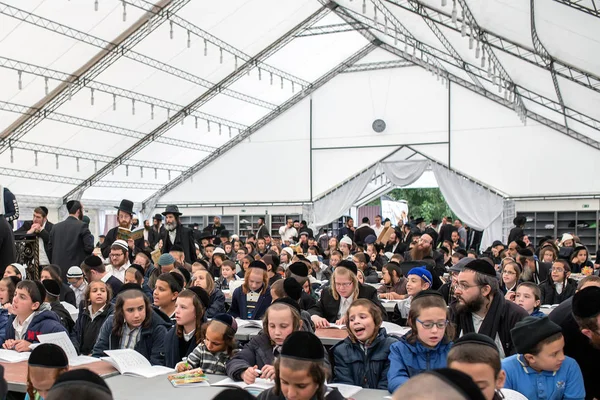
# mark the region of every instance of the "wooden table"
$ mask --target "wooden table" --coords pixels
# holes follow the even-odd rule
[[[349,335],[346,329],[326,328],[320,328],[315,331],[316,336],[320,339],[323,345],[329,346],[334,345],[343,340]]]
[[[24,361],[16,363],[10,363],[0,362],[5,371],[4,376],[8,384],[9,391],[25,393],[27,385],[27,361]],[[70,368],[71,369],[88,369],[98,374],[102,377],[105,378],[119,374],[117,370],[110,364],[104,361],[101,361]]]

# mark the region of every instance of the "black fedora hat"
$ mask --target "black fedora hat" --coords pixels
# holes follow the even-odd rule
[[[123,199],[118,207],[114,207],[120,211],[122,211],[127,213],[131,215],[134,215],[133,208],[134,203],[132,201],[125,199]]]
[[[165,216],[169,214],[172,214],[176,216],[180,216],[183,214],[181,213],[180,213],[177,205],[167,205],[164,212],[161,214]]]
[[[163,220],[163,216],[160,214],[155,214],[153,218],[154,219],[161,221]]]
[[[207,231],[202,231],[202,232],[199,237],[200,240],[204,239],[208,239],[215,238],[215,237],[211,232]]]

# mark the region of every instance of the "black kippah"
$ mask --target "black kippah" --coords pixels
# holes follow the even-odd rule
[[[223,313],[221,313],[214,315],[215,316],[211,319],[214,321],[218,321],[224,324],[230,326],[236,333],[238,328],[236,320],[231,315]]]
[[[6,278],[10,279],[15,286],[16,288],[16,285],[22,280],[18,277],[13,275],[14,276],[10,276]]]
[[[468,333],[455,340],[453,344],[453,347],[466,344],[473,344],[484,345],[490,347],[499,352],[494,340],[487,336],[482,334],[471,332],[473,333]]]
[[[177,272],[175,272],[171,271],[171,275],[177,283],[178,287],[175,288],[177,292],[181,292],[184,287],[185,287],[184,283],[184,279],[182,275]]]
[[[431,296],[436,296],[441,298],[444,299],[443,295],[439,292],[435,290],[422,290],[413,297],[412,301],[413,301],[420,298]]]
[[[42,283],[42,282],[35,280],[37,281],[33,281],[35,284],[37,288],[40,295],[40,305],[45,301],[46,295],[46,291],[45,287]]]
[[[307,277],[309,272],[306,264],[302,262],[295,262],[288,266],[288,268],[293,274],[298,276],[301,277]]]
[[[250,263],[249,268],[253,268],[262,269],[262,270],[267,271],[267,267],[265,263],[263,261],[259,260],[255,260]]]
[[[296,280],[296,279],[290,277],[285,279],[283,285],[284,290],[288,297],[292,299],[297,301],[300,300],[302,293],[302,287]]]
[[[204,308],[206,309],[210,306],[211,300],[210,302],[210,297],[206,291],[202,288],[198,286],[194,286],[187,289],[189,290],[196,294],[200,300]]]
[[[358,272],[358,269],[355,263],[349,260],[343,260],[339,262],[336,268],[338,267],[342,267],[352,271],[356,276]]]
[[[477,259],[465,265],[465,269],[473,270],[488,276],[497,277],[496,272],[493,266],[488,262],[481,259]]]
[[[297,301],[295,301],[289,297],[283,297],[275,300],[274,300],[272,304],[280,303],[281,304],[285,304],[295,309],[301,314],[301,310]]]
[[[256,398],[246,390],[239,388],[229,388],[222,391],[215,396],[212,400],[256,400]]]
[[[60,286],[57,281],[56,281],[52,279],[47,279],[41,282],[43,284],[47,294],[48,294],[55,297],[59,297],[60,295]]]
[[[40,344],[34,348],[30,355],[28,362],[29,366],[52,368],[68,368],[68,359],[63,349],[55,344],[46,343],[44,344]]]
[[[133,268],[139,272],[143,277],[145,273],[143,267],[138,264],[132,264],[128,267],[131,268]]]
[[[572,309],[573,315],[580,318],[588,318],[597,316],[600,312],[600,287],[591,286],[581,290],[575,294],[573,298]]]
[[[102,391],[112,396],[112,392],[104,380],[97,374],[87,369],[77,369],[75,370],[71,370],[59,375],[51,389],[51,391],[59,387],[64,387],[68,385],[76,385],[74,384],[89,386]]]
[[[473,400],[486,400],[480,389],[470,376],[460,371],[448,368],[443,368],[424,372],[425,374],[429,374],[437,377],[460,392],[466,399]]]
[[[125,291],[132,290],[136,290],[141,292],[142,294],[143,292],[143,291],[140,284],[134,283],[124,283],[120,288],[118,292],[118,294],[124,293]]]
[[[170,251],[179,252],[184,252],[184,250],[181,245],[180,245],[174,244],[176,245],[171,246]]]
[[[101,265],[102,265],[102,261],[98,256],[92,255],[84,259],[84,264],[90,267],[97,267]]]
[[[280,352],[281,357],[294,358],[294,359],[316,361],[323,360],[325,356],[323,346],[319,338],[314,333],[303,331],[294,331],[285,339]]]
[[[189,282],[191,278],[191,274],[190,273],[185,267],[182,266],[175,268],[180,271],[184,277],[186,282]]]

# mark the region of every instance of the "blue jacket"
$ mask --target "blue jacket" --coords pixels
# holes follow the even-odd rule
[[[353,343],[349,337],[335,345],[332,349],[334,360],[334,371],[333,382],[361,386],[365,388],[387,390],[388,386],[388,378],[387,376],[390,365],[389,357],[391,345],[399,340],[395,338],[387,336],[385,328],[380,328],[377,336],[371,344],[365,349],[363,345],[359,343]]]
[[[139,340],[134,349],[145,357],[153,365],[165,365],[164,341],[167,331],[167,323],[155,313],[153,311],[150,327],[142,329]],[[105,356],[104,351],[109,350],[120,349],[120,337],[116,336],[112,334],[114,314],[108,316],[101,329],[96,343],[92,352],[92,356],[97,358]]]
[[[63,332],[68,333],[61,323],[59,318],[55,313],[48,309],[40,312],[34,316],[25,333],[23,339],[31,343],[37,343],[38,341],[37,336],[41,334],[46,334],[50,333]],[[15,338],[15,333],[13,323],[16,315],[10,315],[8,319],[5,331],[5,334],[0,345],[6,340]]]
[[[242,285],[234,290],[232,297],[232,302],[228,313],[235,318],[248,319],[247,312],[247,306],[246,295],[243,291]],[[270,292],[270,288],[267,288],[265,294],[260,296],[253,313],[252,314],[250,319],[256,320],[262,318],[272,301]]]
[[[206,311],[205,316],[211,319],[216,315],[220,313],[226,313],[225,306],[225,297],[223,293],[220,289],[215,288],[210,295],[210,305]]]
[[[177,326],[175,325],[167,332],[164,340],[165,346],[165,366],[170,368],[174,368],[177,363],[181,361],[183,357],[187,357],[196,347],[199,343],[196,342],[195,338],[192,338],[189,342],[185,353],[181,355],[180,346],[180,340],[184,340],[178,337],[176,333]]]
[[[388,389],[391,394],[410,378],[428,370],[443,368],[447,366],[447,357],[453,342],[446,343],[442,340],[435,348],[429,348],[425,346],[417,340],[415,344],[408,343],[406,339],[410,334],[409,332],[397,342],[391,346],[389,355],[390,363],[388,374]]]
[[[0,346],[5,340],[6,328],[8,321],[9,317],[8,310],[0,306]]]

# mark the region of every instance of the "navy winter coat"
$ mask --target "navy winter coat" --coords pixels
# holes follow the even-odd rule
[[[373,342],[366,348],[360,343],[353,343],[349,337],[335,345],[332,349],[334,360],[334,371],[333,382],[361,386],[365,388],[387,390],[388,386],[388,378],[390,346],[399,340],[393,337],[387,336],[385,328],[380,328],[377,336]]]
[[[145,357],[153,365],[165,365],[164,342],[167,331],[167,323],[155,313],[153,311],[150,327],[142,329],[139,340],[134,349]],[[97,342],[93,349],[92,354],[93,357],[100,357],[105,356],[104,351],[120,349],[120,338],[112,334],[114,314],[108,317],[102,326]]]
[[[165,366],[170,368],[174,368],[177,363],[181,361],[183,357],[187,357],[196,348],[199,343],[197,343],[194,336],[189,342],[185,354],[181,354],[179,344],[180,340],[176,333],[177,326],[173,326],[167,333],[165,337]]]
[[[37,343],[38,341],[37,336],[43,334],[62,332],[68,333],[61,323],[59,318],[56,313],[48,309],[45,309],[34,316],[25,333],[23,339],[31,343]],[[0,339],[2,342],[0,345],[6,340],[11,339],[15,339],[15,331],[13,326],[13,322],[15,318],[15,315],[10,315],[8,319],[4,337]]]
[[[270,305],[272,301],[270,292],[270,288],[267,288],[265,294],[260,296],[255,308],[250,318],[248,318],[247,311],[247,304],[246,295],[243,291],[242,285],[234,290],[232,297],[232,302],[228,313],[235,318],[248,319],[252,319],[254,320],[261,319]]]
[[[399,387],[411,378],[425,371],[447,367],[447,357],[453,342],[446,343],[442,340],[435,348],[429,348],[425,346],[418,340],[413,344],[409,343],[406,339],[410,334],[409,332],[397,342],[391,346],[389,355],[390,363],[388,374],[388,389],[391,394]]]
[[[223,293],[220,289],[215,288],[210,295],[210,304],[205,313],[206,317],[212,319],[216,315],[220,313],[226,313],[225,306],[225,297]]]

